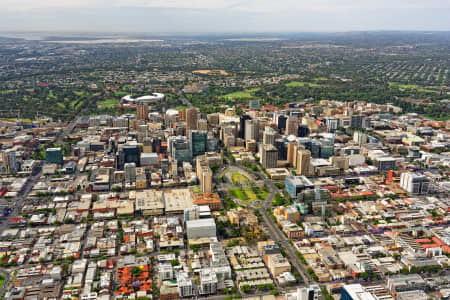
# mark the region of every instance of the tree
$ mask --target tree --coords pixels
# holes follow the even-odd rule
[[[248,285],[245,285],[241,286],[241,291],[245,293],[247,293],[251,291],[251,287]]]

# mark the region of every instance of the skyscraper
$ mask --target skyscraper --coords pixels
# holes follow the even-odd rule
[[[136,107],[137,109],[137,120],[147,120],[148,118],[148,105],[142,103],[138,103]]]
[[[311,152],[307,150],[299,149],[297,152],[297,175],[309,175],[310,166],[311,158]]]
[[[256,120],[246,120],[245,123],[245,140],[253,140],[258,141],[259,133],[258,121]]]
[[[189,133],[189,143],[191,152],[193,157],[204,154],[206,152],[207,148],[207,131],[191,130]]]
[[[245,138],[245,128],[246,120],[251,120],[251,117],[248,115],[244,115],[240,117],[240,124],[239,133],[239,137],[243,139]]]
[[[134,163],[125,163],[124,167],[125,179],[126,183],[134,183],[136,180],[136,164]]]
[[[287,135],[297,135],[298,123],[298,119],[293,117],[289,117],[287,120],[286,128],[285,133]]]
[[[275,141],[276,134],[273,129],[266,127],[264,132],[263,135],[263,144],[269,144],[273,145]]]
[[[0,152],[0,157],[1,163],[0,167],[1,173],[9,174],[13,174],[17,172],[17,167],[16,152],[13,150],[8,150]]]
[[[192,130],[196,130],[198,127],[198,112],[196,108],[190,108],[186,110],[186,134],[189,134],[189,131]]]
[[[262,144],[261,159],[261,163],[263,167],[267,169],[270,168],[275,168],[277,167],[278,155],[278,150],[272,145],[268,145],[264,144],[263,146]]]

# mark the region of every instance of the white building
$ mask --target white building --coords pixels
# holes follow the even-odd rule
[[[161,281],[168,280],[172,280],[174,276],[173,269],[171,263],[161,263],[159,266],[159,276]]]
[[[210,218],[206,219],[204,219],[192,220],[186,221],[186,227],[187,235],[188,239],[191,239],[207,237],[216,237],[216,225],[214,219]]]
[[[413,194],[424,194],[428,193],[429,186],[429,182],[430,180],[424,175],[422,175],[414,173],[406,172],[407,173],[402,173],[400,177],[400,187],[408,192],[408,193]]]
[[[125,179],[127,183],[132,183],[136,182],[136,164],[134,163],[126,163],[124,166]]]

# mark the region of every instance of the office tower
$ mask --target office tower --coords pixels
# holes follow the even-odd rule
[[[258,141],[259,137],[259,125],[257,120],[246,120],[245,123],[245,140],[253,140]]]
[[[204,154],[206,152],[207,146],[207,131],[191,130],[189,133],[189,143],[191,152],[193,157]]]
[[[292,166],[294,166],[294,162],[296,163],[294,158],[296,157],[297,147],[297,143],[295,142],[288,142],[287,153],[287,159],[288,163]]]
[[[207,120],[203,119],[199,119],[197,123],[198,123],[198,130],[205,131],[209,130],[208,129],[208,125]]]
[[[286,126],[285,135],[297,135],[298,125],[298,119],[294,117],[289,117],[286,122]]]
[[[188,134],[190,130],[196,130],[197,128],[198,112],[196,108],[190,108],[186,110],[186,134]]]
[[[273,129],[266,127],[264,132],[263,135],[263,144],[269,144],[273,145],[275,141],[276,134]]]
[[[310,131],[309,127],[307,125],[301,124],[300,124],[297,129],[297,131],[296,135],[299,137],[307,137],[309,135]]]
[[[212,193],[212,176],[213,178],[212,170],[207,166],[203,166],[205,167],[202,167],[200,182],[202,191],[204,193]]]
[[[365,122],[366,116],[362,115],[352,115],[351,117],[350,126],[356,128],[366,128],[366,124],[368,124]]]
[[[120,145],[116,154],[116,159],[115,164],[117,169],[123,169],[125,163],[135,163],[136,166],[140,166],[140,149],[139,145],[125,144],[124,145]]]
[[[240,138],[245,139],[245,125],[247,120],[251,120],[251,117],[248,115],[244,115],[240,117],[240,121],[239,136]]]
[[[274,143],[274,146],[277,148],[278,152],[278,160],[287,160],[287,150],[288,144],[282,139],[276,139]]]
[[[134,163],[125,163],[124,167],[125,179],[126,183],[134,183],[136,180],[136,164]]]
[[[327,130],[329,133],[332,133],[336,131],[339,127],[339,119],[332,117],[327,117],[325,118],[326,122]]]
[[[311,152],[307,150],[299,149],[297,152],[297,175],[309,175],[310,169],[311,156]]]
[[[136,107],[137,109],[137,120],[147,120],[148,118],[148,105],[147,105],[143,103],[138,103]]]
[[[63,163],[63,159],[62,148],[58,147],[59,148],[50,148],[46,149],[46,162],[50,163],[54,163],[60,165],[64,164]]]
[[[361,146],[362,145],[367,143],[368,138],[367,134],[364,133],[360,131],[355,131],[353,135],[353,141],[359,145]]]
[[[285,115],[279,115],[278,118],[277,124],[278,128],[280,131],[281,132],[285,131],[286,128],[287,118]]]
[[[407,173],[402,173],[400,177],[400,187],[408,192],[408,193],[413,194],[427,194],[428,192],[430,180],[424,175],[422,175],[414,173],[406,172]]]
[[[261,163],[263,167],[267,169],[271,168],[275,168],[277,167],[278,155],[278,150],[272,145],[262,145],[261,158]]]
[[[0,173],[7,174],[14,174],[16,173],[18,169],[16,157],[16,152],[13,150],[8,150],[0,152],[1,166],[1,171]]]
[[[186,111],[188,110],[184,109],[180,109],[182,110],[179,110],[178,117],[178,121],[186,121]]]

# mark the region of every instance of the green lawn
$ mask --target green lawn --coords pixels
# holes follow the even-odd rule
[[[413,89],[418,87],[418,85],[412,84],[403,84],[390,82],[389,85],[389,86],[394,87],[405,89]]]
[[[2,90],[4,91],[0,91],[1,94],[10,94],[16,92],[16,90]]]
[[[130,93],[123,91],[114,91],[114,94],[116,97],[120,97],[128,95]]]
[[[115,105],[119,104],[119,100],[115,99],[107,99],[105,100],[97,103],[97,104],[102,106],[106,108],[111,108],[115,107]]]
[[[232,197],[237,198],[243,201],[247,201],[248,199],[245,193],[240,189],[228,189],[229,192]]]
[[[249,179],[244,175],[240,173],[232,173],[232,182],[235,184],[244,184],[249,182]]]
[[[242,100],[254,98],[254,97],[252,94],[260,90],[260,88],[252,88],[254,89],[249,89],[228,94],[220,96],[220,98],[228,100],[236,99],[238,100]]]
[[[287,87],[303,87],[307,86],[312,87],[318,87],[321,85],[314,83],[302,82],[294,81],[292,82],[290,82],[284,85]]]
[[[441,90],[429,89],[419,89],[416,91],[426,93],[439,93],[440,91]]]
[[[321,77],[319,77],[317,78],[312,79],[315,81],[327,81],[328,79],[329,78]]]
[[[253,201],[257,201],[258,199],[258,198],[255,194],[251,189],[247,188],[248,189],[244,189],[244,192],[248,199],[248,200]]]
[[[78,96],[82,96],[86,94],[86,91],[74,91],[74,95],[75,94]]]

